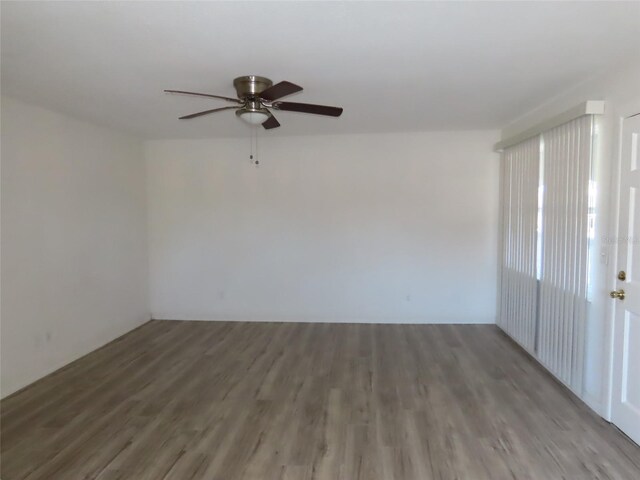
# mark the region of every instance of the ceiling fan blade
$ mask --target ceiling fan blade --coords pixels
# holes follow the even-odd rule
[[[275,128],[280,127],[280,124],[276,118],[271,113],[271,116],[266,121],[262,123],[262,126],[266,129],[271,129]]]
[[[199,96],[220,99],[236,103],[243,103],[241,100],[234,98],[227,97],[201,93],[192,92],[175,90],[164,90],[164,92],[169,93],[183,94],[186,95]]]
[[[290,82],[286,81],[282,81],[268,88],[260,93],[259,96],[263,99],[270,101],[272,101],[283,97],[303,90],[303,88]]]
[[[231,107],[223,107],[199,112],[179,117],[179,119],[189,119],[201,116],[220,111],[240,108],[238,107],[233,107],[229,106]]]
[[[338,117],[343,113],[343,108],[330,106],[289,102],[276,102],[271,106],[274,108],[285,111],[291,111],[305,113]]]

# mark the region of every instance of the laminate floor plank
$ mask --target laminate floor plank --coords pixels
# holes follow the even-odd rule
[[[640,478],[640,448],[586,407],[493,325],[401,325],[152,321],[1,401],[1,476],[3,480],[504,480],[604,479],[629,480]]]

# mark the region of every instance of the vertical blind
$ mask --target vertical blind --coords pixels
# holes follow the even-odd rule
[[[502,157],[501,186],[501,265],[498,325],[515,340],[535,356],[555,375],[576,392],[581,391],[584,366],[584,335],[588,304],[587,299],[589,244],[589,192],[593,145],[593,115],[585,115],[505,150]]]
[[[532,352],[535,341],[537,292],[536,266],[538,199],[538,178],[540,155],[540,137],[538,136],[504,150],[501,166],[502,200],[501,270],[500,279],[499,326],[526,349]]]
[[[580,390],[582,386],[584,335],[587,311],[589,189],[591,174],[593,116],[584,116],[546,132],[543,137],[544,145],[544,161],[542,213],[542,265],[540,293],[538,355],[541,361],[562,381],[576,390]]]

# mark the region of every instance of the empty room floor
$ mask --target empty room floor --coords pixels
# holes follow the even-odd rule
[[[251,323],[152,321],[2,401],[2,479],[201,480],[268,479],[385,480],[460,479],[640,479],[640,448],[587,408],[493,326]]]

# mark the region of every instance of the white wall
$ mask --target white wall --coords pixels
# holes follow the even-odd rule
[[[583,398],[597,412],[609,419],[608,405],[609,397],[612,313],[613,303],[607,294],[615,285],[615,275],[617,271],[615,245],[608,244],[603,239],[617,237],[615,221],[615,190],[611,182],[615,181],[618,158],[619,117],[640,111],[640,65],[636,63],[591,78],[559,95],[505,127],[502,132],[503,139],[564,111],[586,100],[605,100],[605,115],[598,117],[599,148],[594,175],[597,183],[597,210],[599,216],[596,222],[596,241],[591,253],[594,269],[589,292],[591,308],[587,324],[585,382]]]
[[[146,211],[143,149],[140,141],[8,98],[3,97],[1,107],[2,120],[1,237],[1,392],[5,396],[96,348],[148,320]]]
[[[150,269],[151,316],[163,319],[198,319],[387,322],[444,322],[493,323],[495,318],[498,158],[491,150],[499,132],[467,132],[289,137],[270,137],[261,132],[258,169],[248,162],[250,139],[190,140],[157,140],[146,144],[149,189]]]

